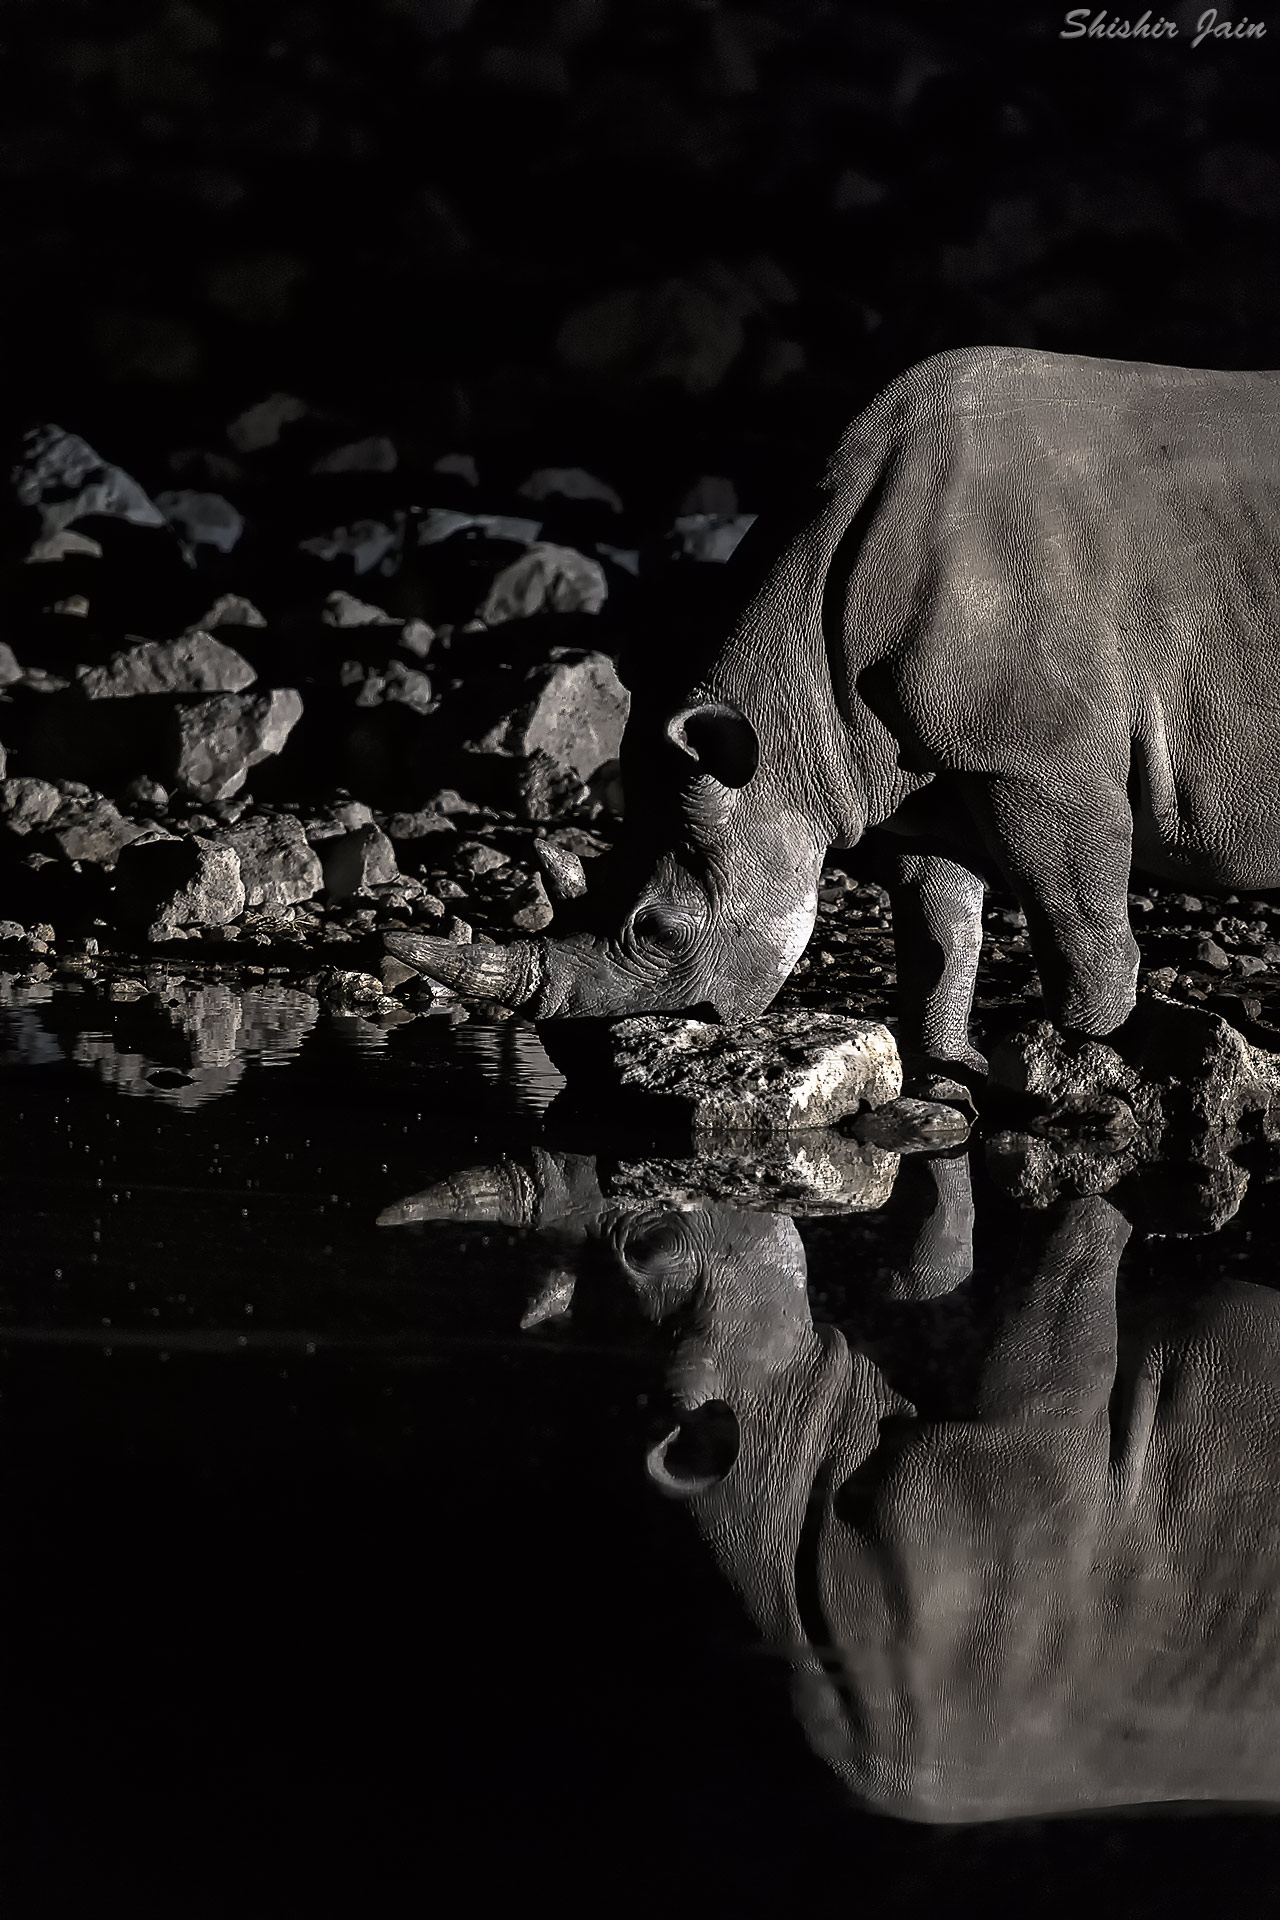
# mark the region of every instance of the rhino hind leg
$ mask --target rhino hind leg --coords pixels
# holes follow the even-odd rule
[[[1061,779],[1039,782],[1001,778],[985,783],[978,809],[993,852],[1022,904],[1049,1014],[1063,1030],[1101,1038],[1116,1032],[1134,1011],[1140,955],[1129,924],[1127,899],[1132,855],[1132,816],[1123,782],[1085,774],[1065,789]]]
[[[905,1060],[922,1075],[938,1067],[985,1075],[988,1063],[969,1041],[969,1024],[982,942],[983,881],[966,868],[942,857],[909,854],[898,857],[890,889],[897,970],[900,1044]]]

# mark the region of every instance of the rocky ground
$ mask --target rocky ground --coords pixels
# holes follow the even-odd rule
[[[60,426],[28,432],[15,457],[0,585],[0,966],[33,984],[67,972],[115,996],[146,966],[196,979],[285,979],[330,1001],[385,1011],[450,1004],[383,951],[383,933],[412,926],[459,940],[500,940],[552,927],[557,896],[578,890],[622,823],[616,757],[629,699],[616,667],[622,649],[671,593],[688,600],[733,550],[753,515],[726,476],[705,475],[633,511],[608,478],[576,468],[540,468],[488,485],[466,453],[404,456],[389,438],[343,441],[340,425],[277,393],[231,419],[221,446],[171,456],[169,471],[138,477]],[[1267,1026],[1280,982],[1280,902],[1147,889],[1129,899],[1148,979],[1161,990]],[[824,875],[818,928],[779,1005],[881,1016],[893,1009],[891,908],[882,888],[834,865]],[[1025,1010],[1037,989],[1022,915],[1010,899],[990,898],[979,1017]]]

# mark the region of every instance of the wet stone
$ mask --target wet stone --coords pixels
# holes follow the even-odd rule
[[[758,1135],[829,1126],[866,1106],[880,1107],[901,1094],[902,1068],[891,1031],[877,1022],[801,1010],[733,1028],[701,1021],[661,1016],[639,1016],[603,1024],[594,1042],[602,1054],[592,1062],[583,1056],[594,1040],[563,1032],[576,1023],[564,1022],[545,1030],[547,1050],[562,1072],[586,1065],[589,1075],[617,1093],[641,1098],[651,1111],[689,1124],[698,1135],[727,1129]]]
[[[852,1129],[856,1138],[898,1153],[921,1151],[958,1145],[968,1138],[971,1122],[956,1106],[942,1102],[905,1097],[892,1101],[859,1117]]]

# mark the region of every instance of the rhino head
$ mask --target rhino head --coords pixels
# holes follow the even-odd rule
[[[754,1017],[768,1007],[799,958],[814,928],[821,863],[833,839],[856,837],[804,791],[794,754],[763,750],[760,729],[733,700],[706,695],[665,714],[633,713],[623,744],[622,763],[629,822],[622,846],[593,865],[600,871],[585,899],[571,904],[578,925],[561,937],[466,947],[406,930],[385,936],[390,953],[457,992],[522,1009],[530,1019],[698,1011],[729,1022]]]

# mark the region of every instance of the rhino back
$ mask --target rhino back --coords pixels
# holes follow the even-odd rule
[[[1138,858],[1155,869],[1262,885],[1280,883],[1280,655],[1274,643],[1280,615],[1280,374],[1172,368],[1008,349],[977,349],[937,356],[904,374],[852,427],[828,473],[827,498],[848,503],[843,535],[830,516],[823,538],[833,557],[827,588],[827,650],[838,700],[853,733],[884,725],[926,771],[1031,777],[1087,771],[1126,781],[1135,745],[1141,780],[1136,838]]]

